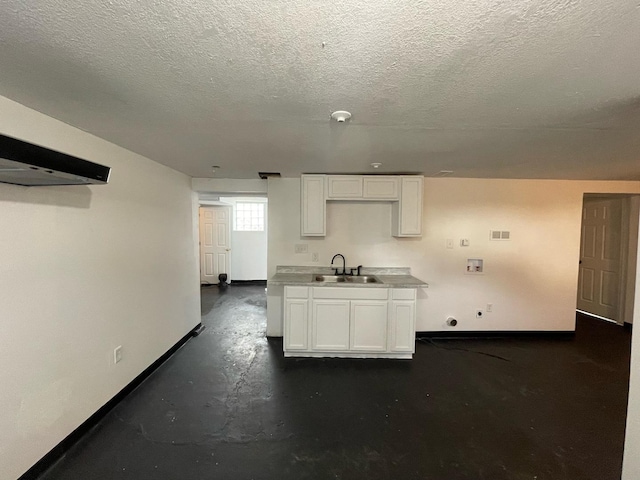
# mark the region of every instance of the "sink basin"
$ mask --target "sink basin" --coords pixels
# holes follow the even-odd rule
[[[369,283],[381,283],[376,277],[372,276],[363,275],[361,276],[346,276],[347,282],[356,283],[360,283],[364,284]]]
[[[341,283],[346,281],[345,276],[339,275],[330,275],[316,274],[314,277],[314,281],[316,282],[333,283]]]
[[[359,276],[345,275],[347,276],[339,275],[333,275],[315,274],[313,278],[314,278],[314,282],[331,283],[344,283],[344,282],[361,284],[372,283],[381,283],[376,277],[368,275]]]

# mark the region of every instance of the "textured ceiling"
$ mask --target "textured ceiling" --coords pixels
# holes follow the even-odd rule
[[[211,1],[207,0],[106,0],[87,2],[63,0],[3,0],[0,4],[0,94],[195,177],[211,176],[211,165],[219,165],[218,178],[257,178],[257,171],[278,171],[287,177],[306,172],[369,172],[371,162],[383,162],[380,172],[420,172],[430,176],[441,170],[454,170],[455,176],[518,178],[640,179],[640,7],[637,0],[480,0],[460,2],[448,0],[286,0]],[[330,124],[329,113],[342,108],[354,113],[350,124]]]

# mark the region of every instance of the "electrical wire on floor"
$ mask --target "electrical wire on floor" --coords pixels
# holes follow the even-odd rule
[[[504,361],[511,362],[511,360],[501,356],[488,353],[480,351],[468,349],[457,347],[450,347],[452,348],[442,346],[437,344],[430,338],[421,337],[416,340],[422,343],[430,344],[437,348],[447,350],[455,350],[478,354],[498,359]]]

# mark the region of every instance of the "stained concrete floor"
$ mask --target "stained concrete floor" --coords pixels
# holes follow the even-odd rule
[[[265,339],[265,294],[262,286],[232,286],[221,292],[215,287],[203,288],[203,333],[186,344],[67,453],[42,479],[182,479],[365,479],[616,480],[620,478],[629,372],[630,334],[626,329],[581,317],[574,339],[547,338],[426,340],[418,342],[413,361],[310,359],[283,359],[281,339]]]

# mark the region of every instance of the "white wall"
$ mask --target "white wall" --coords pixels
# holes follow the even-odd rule
[[[328,202],[327,211],[327,236],[323,238],[300,238],[299,209],[300,179],[269,179],[269,205],[270,221],[268,275],[274,275],[276,265],[315,265],[310,261],[312,252],[319,252],[319,265],[328,265],[334,253],[343,253],[349,266],[410,266],[415,276],[429,283],[429,289],[418,290],[417,331],[440,331],[449,329],[444,322],[449,315],[459,320],[456,330],[574,330],[583,193],[640,193],[640,182],[604,182],[425,178],[423,238],[391,238],[391,206],[385,203]],[[268,334],[281,336],[280,288],[269,288],[268,309]],[[464,273],[467,258],[483,258],[485,275],[468,275]],[[492,228],[511,231],[511,241],[489,241],[489,232]],[[480,319],[475,318],[475,309],[486,307],[487,303],[493,303],[493,311]],[[308,243],[309,254],[294,254],[295,243]],[[470,247],[459,247],[462,237],[470,240]],[[446,241],[454,239],[454,249],[446,249]]]
[[[0,412],[0,479],[17,478],[200,322],[197,251],[195,228],[196,200],[188,177],[11,101],[0,96],[0,132],[113,167],[111,183],[103,186],[27,187],[0,184],[0,295]],[[123,346],[123,360],[115,366],[112,362],[113,348]]]
[[[637,480],[640,476],[640,332],[638,328],[640,324],[640,308],[635,308],[633,322],[635,325],[632,336],[631,366],[625,442],[622,480]],[[640,285],[640,253],[636,260],[636,286]],[[635,293],[635,306],[640,305],[640,288],[636,288]]]
[[[629,221],[628,252],[627,256],[628,262],[628,267],[625,291],[624,322],[632,324],[633,320],[636,302],[635,301],[637,281],[636,280],[638,253],[638,231],[640,227],[640,196],[634,196],[629,199]],[[640,289],[640,284],[637,288]]]
[[[236,179],[214,178],[191,178],[192,188],[195,192],[204,193],[242,194],[249,195],[266,195],[267,191],[267,180],[259,179]]]
[[[232,281],[236,280],[267,280],[267,240],[268,222],[267,199],[263,197],[220,197],[220,200],[232,206],[234,217],[236,204],[239,202],[265,203],[265,231],[237,231],[233,229],[233,219],[231,227],[231,263],[230,278]]]

